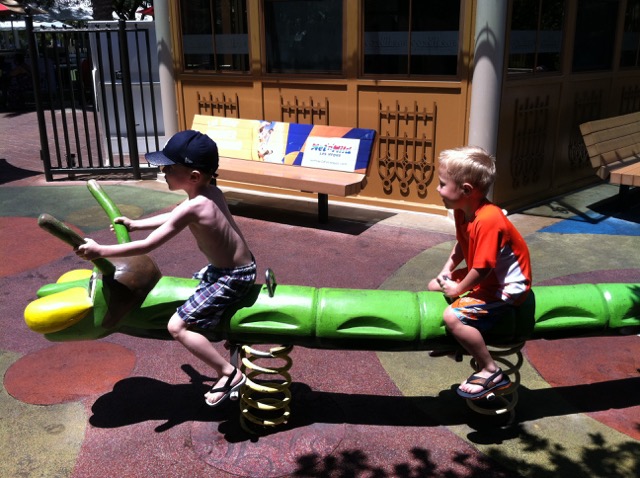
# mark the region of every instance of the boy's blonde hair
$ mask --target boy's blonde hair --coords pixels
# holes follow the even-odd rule
[[[466,182],[486,193],[494,182],[496,174],[495,158],[480,147],[470,146],[466,146],[442,151],[439,156],[439,162],[440,166],[445,168],[448,176],[459,186]]]

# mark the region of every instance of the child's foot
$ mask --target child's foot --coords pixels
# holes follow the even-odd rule
[[[205,403],[209,406],[214,407],[219,405],[233,393],[239,390],[242,385],[246,382],[246,376],[234,368],[234,371],[228,376],[221,376],[218,380],[205,395]]]
[[[474,400],[482,398],[490,393],[507,388],[512,384],[510,380],[499,367],[495,372],[491,372],[482,370],[476,374],[472,375],[458,387],[457,392],[462,397]]]

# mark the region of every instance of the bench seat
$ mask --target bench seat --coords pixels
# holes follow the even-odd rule
[[[291,166],[271,163],[242,160],[225,157],[220,157],[218,172],[220,179],[254,184],[258,183],[267,186],[338,196],[347,196],[359,193],[364,185],[365,174]]]
[[[617,168],[611,170],[610,175],[610,183],[631,187],[640,187],[640,161]]]
[[[303,125],[269,122],[280,130],[279,142],[275,142],[280,155],[276,158],[282,162],[267,161],[261,158],[257,150],[260,146],[260,127],[264,121],[194,115],[192,128],[210,136],[218,145],[220,157],[217,177],[221,180],[279,188],[318,194],[318,220],[323,223],[328,222],[328,195],[343,197],[358,194],[366,184],[366,172],[375,134],[373,130],[342,127]],[[339,151],[343,144],[339,142],[345,139],[349,141],[358,140],[356,170],[343,170],[309,166],[300,161],[305,149],[313,151],[317,138],[331,140],[336,139]]]
[[[612,184],[619,185],[621,195],[631,187],[640,186],[640,111],[629,114],[587,122],[580,125],[580,129],[593,167],[600,178],[607,180]]]

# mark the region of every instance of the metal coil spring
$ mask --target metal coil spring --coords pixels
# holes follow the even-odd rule
[[[513,421],[515,414],[514,410],[518,400],[518,390],[521,380],[521,375],[520,370],[524,362],[524,359],[521,351],[525,344],[521,343],[510,346],[500,347],[493,346],[489,348],[489,352],[496,362],[500,363],[504,374],[508,375],[512,382],[511,386],[503,391],[492,393],[486,396],[486,401],[498,400],[498,407],[491,407],[480,405],[480,403],[486,402],[478,400],[466,400],[468,406],[473,410],[478,413],[486,415],[496,415],[509,414],[509,422]],[[477,370],[477,365],[472,358],[470,364],[474,370]]]
[[[293,361],[288,355],[294,346],[284,345],[272,347],[265,351],[254,348],[244,344],[241,349],[241,357],[242,367],[247,377],[247,381],[240,394],[241,424],[242,428],[251,433],[256,433],[255,425],[262,427],[272,427],[286,423],[290,415],[290,409],[291,393],[289,389],[291,382],[291,377],[288,371],[291,367]],[[271,361],[268,367],[257,363],[261,360],[277,360],[285,362],[279,367],[275,367]],[[269,379],[257,380],[260,375],[268,375]],[[282,378],[278,381],[274,380],[277,375]]]

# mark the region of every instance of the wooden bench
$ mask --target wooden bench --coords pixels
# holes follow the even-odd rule
[[[580,125],[580,129],[592,164],[599,177],[620,186],[620,197],[630,188],[640,186],[640,111],[629,114],[587,122]]]
[[[365,185],[366,173],[375,137],[375,130],[357,128],[311,125],[195,115],[191,128],[208,135],[217,143],[220,157],[218,172],[218,177],[223,180],[316,193],[318,197],[318,220],[323,223],[328,221],[328,196],[348,196],[358,194]]]

